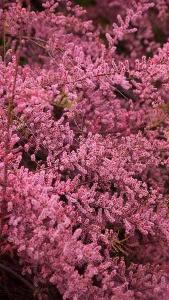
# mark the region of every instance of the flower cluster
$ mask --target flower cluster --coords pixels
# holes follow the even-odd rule
[[[152,1],[141,0],[134,2],[129,0],[79,1],[49,0],[51,1],[6,1],[0,12],[1,55],[0,64],[0,187],[1,209],[1,235],[5,234],[6,242],[4,248],[10,245],[16,251],[23,269],[23,274],[30,273],[36,286],[53,283],[63,300],[115,300],[119,299],[140,300],[167,300],[169,296],[169,273],[168,260],[169,238],[169,219],[168,214],[169,204],[169,108],[168,101],[169,79],[169,51],[168,0]],[[87,1],[88,7],[82,7]]]

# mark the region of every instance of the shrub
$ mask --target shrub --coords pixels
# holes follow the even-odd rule
[[[57,1],[6,1],[0,12],[1,20],[0,105],[0,154],[1,236],[6,238],[1,251],[15,250],[19,258],[23,274],[31,274],[35,287],[53,284],[62,298],[72,300],[162,299],[167,300],[169,295],[169,277],[168,258],[169,236],[168,201],[169,187],[168,182],[169,154],[168,131],[169,48],[168,37],[168,1],[149,1],[141,0],[136,3],[132,1],[87,1],[87,7],[82,9],[86,1]]]

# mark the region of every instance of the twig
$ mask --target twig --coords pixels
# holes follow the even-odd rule
[[[28,281],[20,275],[13,270],[7,266],[2,264],[1,262],[0,265],[0,269],[3,270],[12,275],[16,278],[24,283],[24,285],[25,285],[30,289],[34,291],[34,286]]]
[[[46,44],[48,42],[40,38],[30,37],[26,36],[22,36],[22,38],[26,40],[31,41],[41,48],[47,52],[50,57],[50,58],[54,58],[47,48],[43,45],[39,44],[39,42]],[[107,73],[102,73],[95,75],[91,76],[96,78],[99,77],[105,77],[109,78],[107,77],[115,74],[113,72],[109,72]],[[73,83],[73,84],[77,82],[81,82],[87,79],[88,77],[87,76],[77,79],[73,80],[75,81],[69,81],[63,83],[65,84],[69,84]],[[124,94],[116,87],[114,86],[113,88],[126,99],[128,100],[129,98]],[[64,53],[64,50],[59,47],[56,49],[62,53]],[[72,66],[74,67],[74,65],[69,56],[68,58]]]
[[[4,10],[3,21],[3,59],[5,63],[6,46],[6,39],[5,26],[5,22],[6,18],[5,17],[4,4],[4,0],[2,2],[3,12]]]
[[[6,215],[7,208],[6,207],[6,193],[8,182],[8,171],[9,165],[8,160],[8,156],[10,152],[10,130],[12,122],[13,112],[13,105],[15,94],[16,84],[18,71],[20,52],[20,44],[19,47],[17,54],[16,52],[16,65],[15,69],[14,80],[12,90],[12,94],[10,98],[9,99],[7,111],[7,124],[5,140],[5,151],[4,164],[3,183],[3,195],[1,205],[1,217],[5,215]],[[6,41],[5,22],[5,14],[4,16],[3,29],[4,35],[3,33],[4,39],[3,38],[4,57],[4,62],[5,64],[5,59]],[[1,228],[2,226],[2,220],[1,222]]]

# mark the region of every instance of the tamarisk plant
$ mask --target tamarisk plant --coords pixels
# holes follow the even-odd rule
[[[169,188],[169,145],[166,133],[168,125],[169,54],[168,0],[154,1],[95,1],[84,9],[74,1],[5,1],[0,11],[1,56],[0,63],[0,179],[2,252],[16,251],[22,267],[22,273],[30,275],[36,288],[45,285],[54,285],[61,299],[73,300],[162,299],[167,300],[169,296],[169,273],[168,260],[169,238],[168,200]],[[49,295],[45,294],[43,299],[49,299]]]

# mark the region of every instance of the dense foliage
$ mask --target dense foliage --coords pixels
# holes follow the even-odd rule
[[[35,290],[44,285],[53,285],[59,295],[55,295],[54,299],[75,300],[167,300],[169,296],[169,158],[169,105],[168,101],[169,83],[169,0],[139,1],[126,0],[64,1],[28,1],[5,1],[0,11],[0,139],[0,187],[1,209],[1,254],[17,253],[23,274],[29,274],[33,281]],[[49,295],[38,291],[38,299],[49,299]]]

